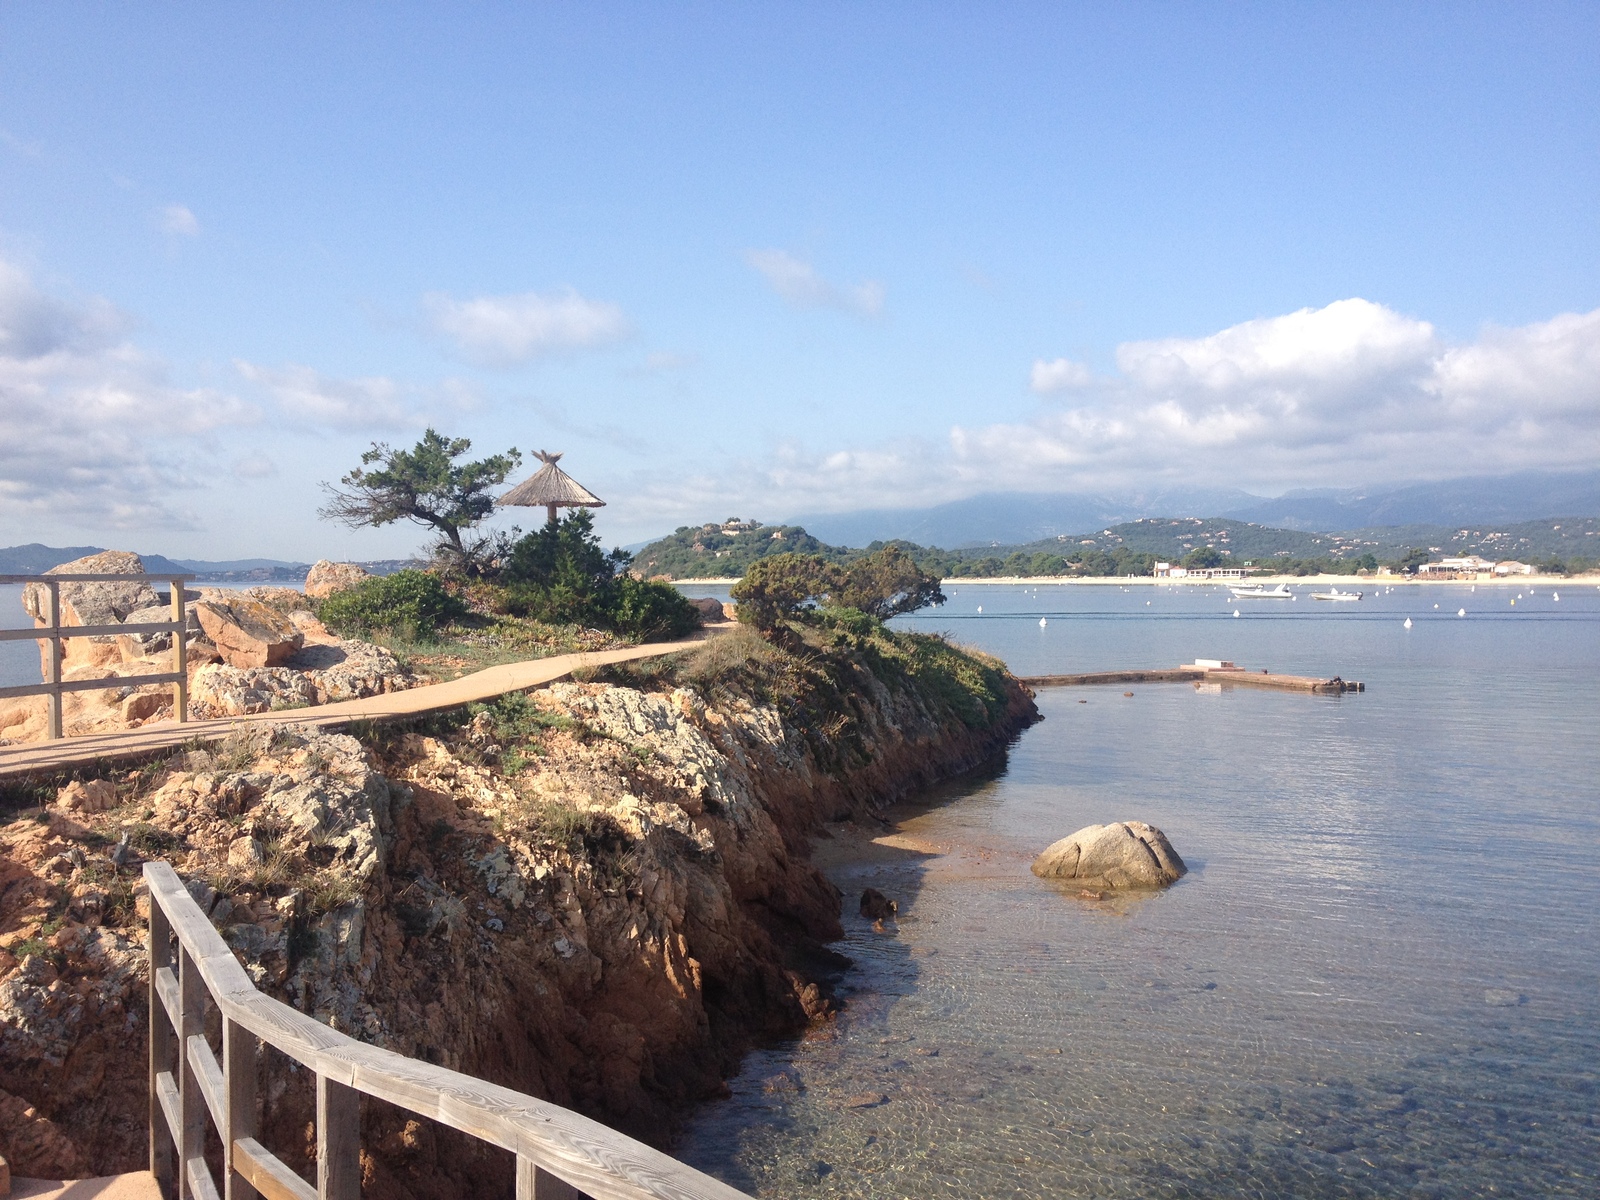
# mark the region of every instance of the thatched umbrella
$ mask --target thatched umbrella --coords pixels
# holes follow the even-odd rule
[[[602,508],[605,503],[571,478],[556,465],[562,454],[540,451],[536,455],[545,465],[534,475],[499,498],[496,503],[502,506],[547,507],[549,524],[554,525],[558,520],[557,510],[561,507],[576,508]]]

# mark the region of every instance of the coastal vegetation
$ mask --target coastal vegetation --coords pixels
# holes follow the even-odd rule
[[[631,556],[619,549],[606,552],[594,532],[591,513],[581,507],[520,537],[520,529],[483,535],[472,532],[495,508],[492,492],[522,460],[515,448],[479,461],[465,461],[471,440],[447,437],[430,427],[409,451],[376,442],[336,487],[327,486],[331,498],[321,515],[353,527],[379,527],[406,519],[436,531],[429,568],[366,579],[321,601],[317,616],[338,633],[370,637],[416,653],[441,643],[479,646],[486,640],[518,653],[533,643],[572,640],[544,636],[550,629],[599,630],[630,640],[681,637],[699,624],[696,611],[676,589],[630,572]]]
[[[797,551],[842,566],[890,546],[899,549],[923,570],[941,578],[1074,577],[1150,576],[1157,560],[1193,566],[1239,565],[1263,573],[1298,575],[1324,574],[1349,575],[1386,566],[1397,573],[1411,573],[1421,563],[1450,554],[1478,553],[1497,559],[1516,558],[1550,574],[1577,574],[1593,570],[1600,555],[1600,518],[1562,518],[1462,529],[1433,526],[1388,527],[1337,533],[1310,533],[1221,518],[1145,518],[1078,535],[1061,535],[1024,544],[944,549],[902,541],[876,541],[863,548],[827,545],[796,526],[770,527],[738,520],[683,529],[638,551],[634,561],[641,572],[661,578],[741,578],[755,562]]]

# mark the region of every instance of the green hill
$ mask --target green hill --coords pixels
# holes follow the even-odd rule
[[[844,562],[888,544],[898,544],[925,569],[945,577],[1090,576],[1149,575],[1156,561],[1180,562],[1197,551],[1214,550],[1221,561],[1291,573],[1353,573],[1359,565],[1398,564],[1473,552],[1495,560],[1512,558],[1543,564],[1559,562],[1575,569],[1588,569],[1600,555],[1600,518],[1558,518],[1468,529],[1429,525],[1383,527],[1335,533],[1307,533],[1224,518],[1145,518],[1078,535],[1065,535],[1023,544],[946,550],[903,542],[874,542],[862,549],[825,544],[798,526],[770,526],[735,520],[683,528],[639,551],[633,566],[647,576],[665,575],[675,579],[741,576],[752,562],[771,554],[795,551]]]
[[[633,568],[647,577],[662,575],[675,579],[741,577],[754,561],[773,554],[792,552],[821,555],[831,561],[844,562],[862,552],[825,544],[798,526],[768,526],[732,518],[725,522],[681,527],[669,536],[648,545],[634,555]]]

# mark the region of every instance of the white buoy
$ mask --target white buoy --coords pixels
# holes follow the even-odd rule
[[[978,605],[980,606],[977,606],[977,612],[981,614],[983,610],[982,605]]]
[[[1407,617],[1404,623],[1404,628],[1409,629],[1413,627],[1413,623],[1411,619]]]
[[[1438,609],[1440,604],[1436,603],[1433,605],[1434,609]]]
[[[1464,617],[1466,614],[1464,607],[1458,610],[1458,617]]]
[[[1515,597],[1510,602],[1510,606],[1515,606],[1516,602],[1516,601]]]
[[[1039,623],[1040,627],[1042,628],[1047,626],[1047,619],[1042,617],[1041,616]]]
[[[1233,617],[1237,618],[1241,616],[1241,610],[1235,609],[1232,614]]]
[[[1552,592],[1552,600],[1555,602],[1559,602],[1560,597],[1558,592]]]

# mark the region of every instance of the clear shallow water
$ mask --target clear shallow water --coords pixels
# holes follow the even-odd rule
[[[1534,592],[1444,586],[1407,588],[1354,605],[1239,601],[1201,589],[951,587],[946,608],[906,621],[997,652],[1022,674],[1173,665],[1199,656],[1366,681],[1365,694],[1330,697],[1171,685],[1043,691],[1044,721],[1022,736],[997,776],[967,781],[898,814],[899,832],[885,844],[823,843],[831,874],[851,899],[873,885],[901,902],[899,932],[886,935],[847,915],[846,1013],[815,1035],[752,1055],[728,1099],[703,1108],[677,1151],[689,1161],[761,1196],[1589,1196],[1600,1192],[1600,613],[1593,584]],[[1093,903],[1032,877],[1027,865],[1042,846],[1089,822],[1142,817],[1166,830],[1192,872],[1163,896]]]

